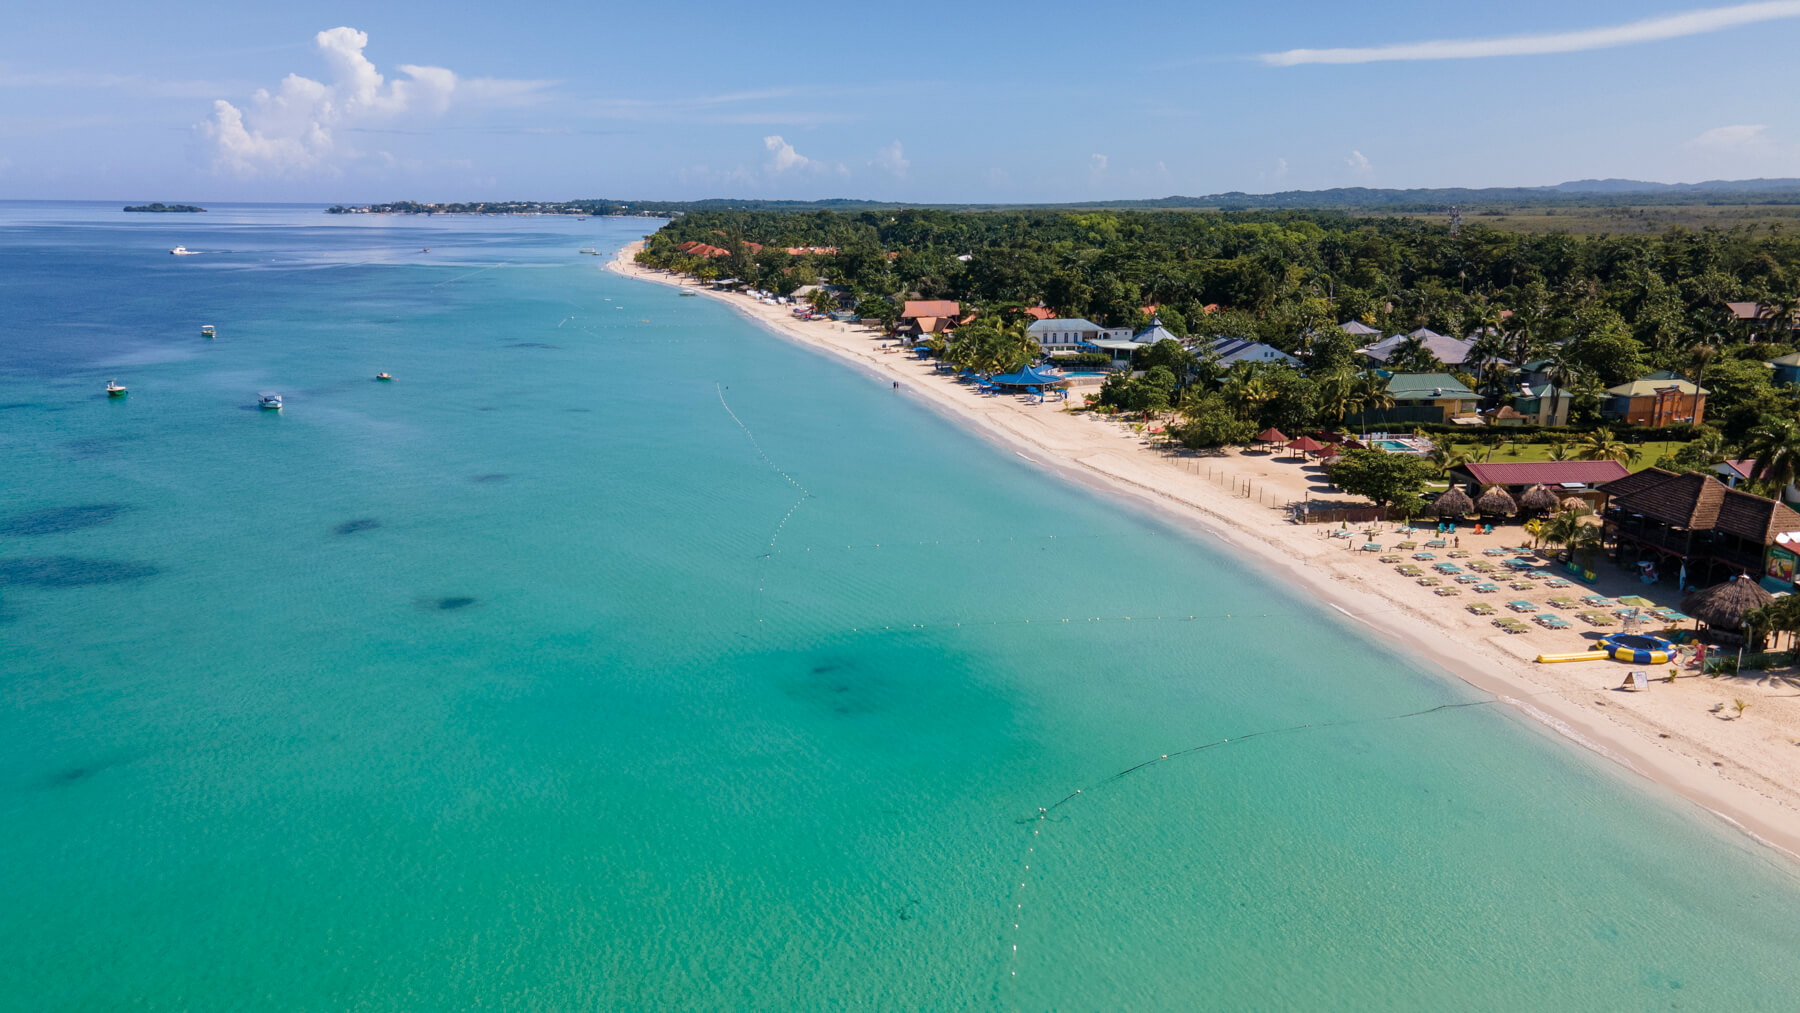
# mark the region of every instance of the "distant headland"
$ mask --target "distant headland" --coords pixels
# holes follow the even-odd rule
[[[405,201],[360,205],[335,205],[325,210],[331,214],[425,214],[536,215],[669,217],[685,210],[688,204],[681,202],[592,200],[573,200],[569,201],[514,201],[426,203]]]
[[[160,202],[155,202],[149,204],[123,207],[123,211],[128,212],[159,213],[204,213],[207,209],[193,205],[181,204],[166,205]]]

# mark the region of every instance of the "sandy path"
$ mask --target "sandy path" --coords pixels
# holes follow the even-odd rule
[[[1510,703],[1537,723],[1660,783],[1793,857],[1800,857],[1800,680],[1683,678],[1636,693],[1616,690],[1629,667],[1612,661],[1538,666],[1538,653],[1584,650],[1579,619],[1573,631],[1505,634],[1464,607],[1485,600],[1507,615],[1505,602],[1523,598],[1539,605],[1555,594],[1634,594],[1648,590],[1605,566],[1598,588],[1551,591],[1544,588],[1442,598],[1354,547],[1365,539],[1332,539],[1324,527],[1292,524],[1282,506],[1305,497],[1342,499],[1326,489],[1315,468],[1254,452],[1231,451],[1215,457],[1164,454],[1126,423],[1066,411],[1060,404],[1032,405],[1018,397],[983,397],[913,357],[882,346],[890,340],[862,326],[796,320],[787,309],[697,287],[679,277],[638,267],[630,259],[644,244],[631,243],[606,265],[612,271],[660,284],[682,286],[724,302],[784,337],[853,362],[1054,473],[1147,505],[1173,520],[1219,539],[1266,570],[1276,571],[1393,644]],[[1461,547],[1478,560],[1483,548],[1522,540],[1515,525],[1490,536],[1461,535]],[[1672,607],[1665,588],[1645,595]],[[1377,539],[1390,546],[1401,537],[1389,531]],[[1735,719],[1735,699],[1750,705]]]

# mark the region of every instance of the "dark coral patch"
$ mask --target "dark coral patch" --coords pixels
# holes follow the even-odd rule
[[[130,508],[126,504],[102,503],[51,508],[13,515],[0,520],[0,535],[33,536],[63,533],[106,524],[110,522]]]
[[[125,582],[155,575],[161,571],[153,565],[117,560],[91,559],[68,556],[43,556],[0,559],[0,584],[26,585],[47,588],[67,588]]]
[[[457,611],[479,604],[478,598],[463,596],[447,596],[445,597],[426,597],[418,599],[416,603],[423,611]]]
[[[381,523],[378,519],[370,518],[362,518],[344,522],[335,526],[333,530],[334,534],[344,536],[382,527]]]

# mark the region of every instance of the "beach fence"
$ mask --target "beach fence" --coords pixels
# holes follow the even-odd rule
[[[1325,523],[1349,523],[1356,524],[1383,521],[1387,520],[1386,508],[1373,506],[1363,507],[1311,509],[1305,504],[1296,504],[1294,511],[1297,522],[1302,524]]]
[[[1240,498],[1251,500],[1273,509],[1284,510],[1294,507],[1296,503],[1282,492],[1264,489],[1263,483],[1250,477],[1235,474],[1212,460],[1183,451],[1170,444],[1165,443],[1156,448],[1166,457],[1173,457],[1177,466],[1190,473],[1203,478]]]

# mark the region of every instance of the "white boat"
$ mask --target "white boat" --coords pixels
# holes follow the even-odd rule
[[[214,325],[208,324],[201,327],[201,335],[205,338],[211,339],[216,337],[216,330]]]
[[[128,388],[119,384],[116,379],[108,382],[106,389],[107,394],[111,397],[119,397],[124,395],[128,392]]]
[[[578,251],[580,254],[591,255],[600,255],[600,251],[595,248],[584,248]]]
[[[283,407],[281,395],[273,392],[261,392],[259,395],[259,407],[266,409],[280,410]]]
[[[192,255],[198,251],[189,251],[183,246],[177,246],[169,251],[171,254],[179,256],[184,255]]]

